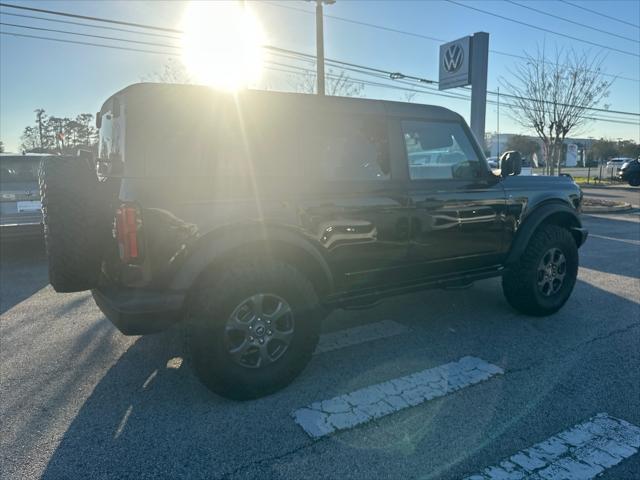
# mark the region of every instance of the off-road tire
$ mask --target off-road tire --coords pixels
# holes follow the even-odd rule
[[[49,280],[56,292],[75,292],[87,290],[97,286],[100,273],[103,247],[110,235],[110,227],[105,196],[106,186],[99,182],[95,173],[86,162],[77,157],[52,157],[43,159],[39,171],[39,183],[42,206],[45,242],[48,259]]]
[[[228,266],[222,273],[208,275],[201,279],[193,295],[193,306],[189,313],[189,331],[187,337],[192,361],[198,376],[209,389],[222,396],[236,400],[247,400],[268,395],[288,385],[304,368],[309,361],[316,346],[323,314],[318,302],[318,298],[311,282],[293,266],[279,261],[251,261],[246,263]],[[292,340],[284,354],[274,362],[258,368],[248,368],[238,364],[227,350],[224,339],[226,322],[242,300],[259,293],[267,293],[279,296],[289,304],[295,320],[295,326]]]
[[[567,301],[575,285],[578,269],[578,252],[575,240],[567,229],[553,225],[542,225],[534,234],[518,262],[509,268],[502,278],[502,286],[504,294],[509,304],[521,313],[534,316],[544,316],[552,314],[559,310]],[[557,293],[550,296],[544,296],[538,287],[537,275],[539,263],[544,255],[552,248],[556,248],[560,250],[566,259],[566,274],[562,284]]]

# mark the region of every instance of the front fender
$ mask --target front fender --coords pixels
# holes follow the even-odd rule
[[[587,238],[587,231],[583,227],[580,219],[575,209],[564,203],[556,202],[542,204],[524,217],[517,231],[506,261],[507,266],[516,262],[524,252],[531,238],[540,225],[546,223],[550,223],[565,227],[570,230],[579,248]]]

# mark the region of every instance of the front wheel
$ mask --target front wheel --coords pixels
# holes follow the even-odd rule
[[[578,253],[576,244],[571,234],[567,229],[553,225],[546,225],[539,228],[534,234],[519,261],[506,272],[502,279],[502,285],[505,296],[510,305],[519,311],[528,315],[541,316],[549,315],[559,310],[567,301],[575,285],[578,269]]]
[[[255,262],[227,268],[224,273],[204,278],[198,287],[191,312],[189,341],[196,372],[205,385],[214,392],[226,397],[239,400],[257,398],[275,392],[290,383],[304,368],[309,361],[317,343],[321,317],[316,294],[310,281],[296,269],[288,264],[276,262]]]
[[[632,186],[640,186],[640,173],[630,177],[629,180],[629,185]]]

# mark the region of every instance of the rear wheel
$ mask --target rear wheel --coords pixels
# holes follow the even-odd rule
[[[189,341],[196,372],[205,385],[214,392],[226,397],[241,400],[260,397],[279,390],[291,382],[306,366],[317,343],[320,324],[322,319],[315,290],[308,279],[292,266],[278,262],[253,262],[245,265],[230,266],[223,274],[204,278],[198,287],[191,312]]]
[[[568,230],[554,225],[544,225],[535,232],[519,261],[506,272],[502,279],[503,291],[508,302],[517,310],[528,315],[543,316],[551,314],[559,310],[568,299],[574,287],[577,276],[578,266],[578,253],[575,241]]]
[[[87,290],[97,286],[100,270],[103,248],[110,235],[110,221],[108,210],[107,185],[99,182],[95,173],[84,161],[77,157],[53,157],[44,159],[40,167],[39,181],[42,204],[45,243],[47,252],[50,282],[57,292],[73,292]]]

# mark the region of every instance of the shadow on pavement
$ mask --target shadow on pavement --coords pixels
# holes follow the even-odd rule
[[[414,334],[386,341],[375,353],[366,346],[331,352],[312,362],[304,374],[287,389],[256,401],[238,402],[226,400],[207,391],[191,372],[185,349],[182,329],[139,338],[103,376],[70,425],[46,467],[42,479],[77,478],[221,478],[233,473],[240,478],[247,468],[262,471],[256,478],[283,478],[284,464],[298,473],[291,477],[321,474],[298,457],[287,455],[319,444],[307,438],[289,416],[291,411],[314,401],[353,390],[354,379],[367,379],[367,384],[376,383],[394,372],[417,371],[430,362],[443,363],[462,352],[496,361],[507,370],[523,368],[517,360],[523,349],[538,355],[542,342],[552,344],[554,355],[573,355],[601,331],[591,331],[593,311],[623,319],[636,304],[581,281],[576,285],[581,300],[571,301],[560,313],[544,319],[515,316],[496,291],[488,302],[487,291],[493,284],[469,290],[455,307],[452,302],[460,293],[432,292],[404,297],[405,310],[393,309],[398,317],[409,317]],[[551,395],[571,378],[573,367],[584,359],[578,355],[574,360],[561,362],[532,391],[520,392],[507,382],[494,384],[471,422],[450,409],[451,402],[443,401],[432,409],[409,409],[405,421],[387,423],[363,435],[340,435],[323,440],[330,445],[339,445],[337,456],[367,456],[380,467],[380,475],[392,475],[399,462],[423,463],[424,451],[432,451],[435,445],[459,445],[461,432],[466,444],[452,464],[445,451],[434,451],[434,459],[449,465],[449,471],[441,472],[446,478],[471,470],[476,459],[491,448],[485,432],[512,433],[517,430],[517,422],[547,403]],[[495,414],[497,406],[511,402],[520,394],[527,404],[520,417],[500,418]],[[441,318],[426,308],[427,303],[440,302],[444,310],[452,310],[454,315]],[[385,439],[384,432],[399,428],[396,444]],[[447,334],[455,326],[455,352]],[[595,329],[607,329],[606,323],[597,323]]]
[[[49,283],[44,245],[42,239],[31,239],[23,241],[3,241],[0,245],[0,315],[17,304],[30,297]]]

